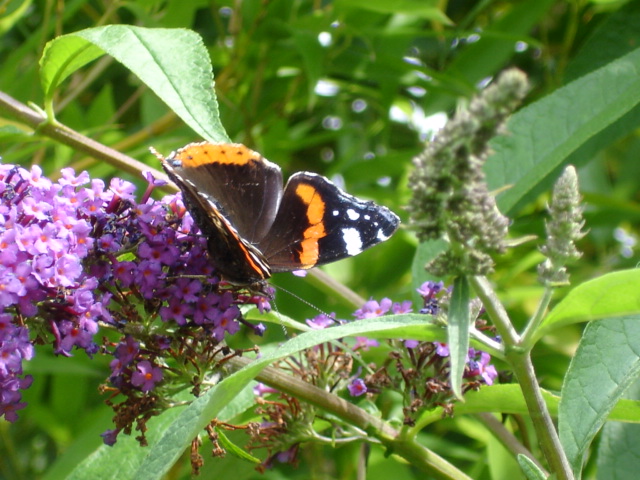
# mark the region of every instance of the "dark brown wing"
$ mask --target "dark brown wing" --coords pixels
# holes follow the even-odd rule
[[[256,243],[268,233],[275,218],[282,195],[282,174],[280,168],[257,153],[240,144],[215,144],[205,142],[190,144],[174,153],[165,160],[176,174],[192,182],[197,192],[208,195],[208,201],[214,202],[220,212],[235,228],[240,236],[251,243]]]
[[[248,285],[261,282],[270,277],[270,268],[260,251],[243,239],[235,228],[221,213],[213,199],[207,194],[199,191],[194,183],[178,174],[169,163],[163,160],[163,165],[172,180],[180,187],[185,203],[202,233],[207,239],[207,245],[210,258],[217,271],[225,280],[238,285]]]

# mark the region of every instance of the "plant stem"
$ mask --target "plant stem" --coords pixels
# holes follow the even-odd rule
[[[507,351],[507,358],[516,375],[528,408],[538,439],[539,443],[552,472],[556,473],[556,478],[560,480],[574,480],[573,473],[560,441],[537,380],[535,374],[529,351],[524,352],[520,350],[512,349]]]
[[[531,345],[523,346],[521,337],[516,332],[502,304],[485,277],[476,276],[470,278],[471,283],[502,338],[505,348],[506,359],[516,375],[530,414],[540,445],[552,472],[561,480],[573,480],[573,474],[565,453],[560,443],[559,438],[536,378],[530,355]]]
[[[163,172],[154,169],[139,161],[83,135],[64,125],[57,123],[48,123],[46,117],[39,112],[18,101],[0,90],[0,112],[7,113],[35,130],[39,133],[86,153],[97,159],[106,161],[117,168],[137,176],[143,171],[151,170],[155,178],[168,181],[167,175]]]
[[[319,269],[313,269],[309,271],[309,276],[313,281],[314,284],[320,287],[327,293],[332,296],[339,296],[344,302],[348,302],[353,308],[360,308],[367,301],[345,285],[337,281],[327,273]]]
[[[483,305],[501,337],[506,347],[514,347],[519,346],[520,338],[513,326],[504,307],[490,285],[486,277],[478,276],[470,276],[469,280],[476,293],[482,301]]]
[[[540,463],[533,455],[492,413],[483,412],[476,415],[494,435],[506,449],[510,451],[515,456],[521,454],[526,456],[543,471],[544,469]],[[548,475],[548,471],[544,473]]]
[[[504,359],[504,345],[490,338],[482,333],[472,326],[470,332],[470,338],[476,341],[481,344],[481,349],[500,359]]]
[[[549,287],[545,287],[542,299],[541,299],[534,315],[527,325],[522,335],[521,344],[525,349],[529,350],[533,348],[534,337],[543,318],[551,299],[554,290]]]

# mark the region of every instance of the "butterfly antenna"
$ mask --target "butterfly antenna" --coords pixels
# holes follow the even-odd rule
[[[322,310],[318,307],[291,291],[281,286],[271,285],[275,288],[287,294],[321,314],[326,315],[324,316],[331,317],[328,313]]]
[[[275,300],[275,295],[272,299],[273,310],[277,313],[278,317],[278,320],[280,317],[280,313]],[[286,339],[290,339],[289,334],[288,336],[288,331],[285,324],[280,322],[281,327],[284,335]]]
[[[284,292],[320,313],[333,320],[337,324],[342,323],[326,312],[322,310],[315,305],[311,303],[285,288],[280,286],[272,285],[276,289]],[[368,365],[362,357],[360,351],[351,351],[350,353],[356,362],[363,367],[365,371],[372,373]],[[346,345],[341,342],[336,340],[331,340],[329,343],[340,349],[344,349]],[[279,314],[274,300],[274,310]],[[284,324],[282,324],[283,329],[286,335],[286,328]]]

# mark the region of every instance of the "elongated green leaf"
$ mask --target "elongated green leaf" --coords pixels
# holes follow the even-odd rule
[[[621,117],[640,102],[640,78],[637,74],[640,63],[640,48],[575,81],[523,109],[512,117],[507,126],[509,134],[495,139],[492,144],[495,153],[485,165],[490,188],[494,189],[506,185],[513,186],[498,197],[499,208],[506,213],[512,212],[532,195],[547,187],[562,167],[565,159],[588,140]]]
[[[513,479],[520,478],[521,474],[521,468],[513,455],[497,437],[489,434],[486,441],[486,451],[488,471],[490,472],[489,478],[496,479]]]
[[[520,454],[517,456],[517,460],[523,472],[528,480],[546,480],[547,476],[530,458],[525,455]]]
[[[7,32],[23,17],[25,12],[30,8],[33,2],[32,0],[15,0],[13,1],[3,2],[2,7],[2,16],[0,16],[0,35],[3,35]]]
[[[536,339],[553,329],[570,324],[595,320],[611,317],[617,317],[636,314],[640,314],[640,296],[637,291],[640,280],[640,270],[634,269],[607,274],[577,286],[549,313],[542,323],[536,335]]]
[[[636,27],[640,21],[640,2],[628,2],[610,15],[603,19],[584,42],[581,42],[580,50],[567,66],[565,74],[565,81],[570,81],[586,74],[632,51],[640,42],[640,30]]]
[[[81,463],[77,464],[71,473],[62,477],[68,480],[83,480],[91,478],[105,480],[115,480],[133,478],[132,473],[137,469],[145,455],[147,449],[141,447],[136,439],[132,436],[121,435],[115,445],[111,447],[102,445],[85,458]],[[153,418],[148,422],[147,440],[151,443],[157,442],[163,431],[179,416],[180,408],[175,408],[164,412],[161,416]],[[46,477],[51,480],[57,477]],[[68,455],[74,455],[72,450]],[[115,464],[119,468],[114,468]]]
[[[517,384],[506,384],[504,385],[483,386],[479,391],[470,391],[465,394],[465,402],[456,405],[455,410],[457,415],[471,414],[483,412],[498,412],[517,415],[528,415],[528,409],[520,388]],[[640,424],[640,401],[621,399],[609,415],[608,420]],[[445,413],[443,408],[439,407],[429,412],[425,412],[420,418],[415,427],[419,430],[425,426],[441,419]],[[547,391],[543,390],[543,397],[551,415],[557,416],[560,397]]]
[[[609,414],[626,390],[640,376],[640,351],[637,340],[640,336],[640,315],[630,317],[611,319],[589,324],[585,330],[577,352],[566,375],[561,393],[558,416],[559,436],[573,470],[576,478],[580,478],[584,455]]]
[[[589,73],[630,52],[640,45],[640,31],[637,27],[640,21],[640,2],[627,2],[624,6],[610,15],[606,16],[585,42],[581,42],[580,53],[568,64],[563,81],[567,83]],[[623,138],[636,130],[640,124],[640,105],[637,105],[620,118],[598,133],[568,157],[565,164],[571,164],[578,167],[594,159],[607,147],[618,140]],[[633,162],[622,162],[628,165],[618,173],[621,179],[634,172]]]
[[[41,82],[45,95],[45,101],[49,101],[58,86],[73,73],[87,64],[103,55],[104,51],[99,47],[74,34],[57,37],[56,39],[47,43],[40,61],[40,76]]]
[[[598,448],[597,464],[598,478],[604,480],[608,479],[631,480],[636,480],[638,477],[638,465],[640,465],[640,425],[626,424],[615,422],[609,422],[604,425]]]
[[[607,422],[603,427],[598,446],[597,459],[597,465],[598,479],[604,480],[608,479],[635,480],[638,475],[638,466],[640,462],[640,425],[628,424],[617,422]],[[635,399],[640,398],[640,382],[635,382],[624,395],[628,398]],[[619,403],[626,401],[622,399]]]
[[[536,40],[530,37],[530,33],[537,23],[548,14],[548,10],[554,4],[553,0],[522,0],[517,2],[509,2],[502,11],[501,16],[489,24],[479,33],[477,41],[468,44],[456,54],[444,71],[429,72],[434,78],[428,84],[428,90],[436,94],[426,96],[421,105],[427,115],[438,112],[451,110],[457,103],[461,94],[471,95],[475,90],[477,85],[484,79],[491,77],[514,57],[514,43],[521,40],[533,46]],[[386,2],[393,9],[394,2]]]
[[[190,441],[225,405],[232,401],[233,397],[264,368],[279,359],[293,354],[321,343],[349,336],[362,335],[373,337],[380,335],[398,338],[424,338],[429,330],[439,330],[439,328],[425,324],[429,317],[419,315],[407,316],[382,317],[358,321],[346,325],[302,334],[290,340],[279,349],[256,360],[251,364],[227,378],[192,403],[180,416],[167,431],[163,437],[151,450],[134,476],[137,479],[160,479],[179,457]]]
[[[98,405],[93,415],[89,414],[85,414],[82,419],[84,428],[79,434],[75,435],[72,441],[63,452],[56,456],[55,463],[48,468],[41,478],[41,480],[49,480],[68,479],[71,472],[78,468],[79,463],[91,461],[102,448],[107,449],[101,440],[100,434],[112,426],[113,412],[101,405]],[[123,461],[126,457],[127,456],[123,456]]]
[[[514,55],[513,42],[518,39],[526,39],[533,26],[547,14],[549,9],[553,4],[553,0],[527,0],[510,4],[502,16],[490,25],[480,34],[478,39],[463,49],[449,64],[445,73],[454,77],[462,77],[471,85],[475,85],[483,78],[489,75],[494,75]]]
[[[239,447],[230,440],[222,428],[216,428],[216,432],[218,436],[221,447],[225,449],[229,453],[235,456],[240,459],[248,461],[252,463],[260,463],[260,459],[250,454],[243,449]]]
[[[323,72],[322,66],[325,52],[318,40],[317,35],[312,31],[308,31],[291,28],[291,34],[295,41],[295,45],[303,61],[307,78],[308,87],[309,91],[309,95],[314,95],[315,87]]]
[[[70,449],[57,459],[54,467],[45,480],[55,480],[61,478],[68,480],[83,480],[89,478],[98,478],[102,480],[119,480],[127,478],[134,478],[133,474],[139,467],[149,450],[140,446],[134,435],[130,436],[120,434],[116,444],[110,447],[102,444],[81,461],[77,456],[78,449]],[[237,396],[220,411],[216,418],[222,421],[228,421],[255,405],[255,396],[251,385],[247,385]],[[150,445],[157,443],[162,435],[181,412],[182,406],[165,411],[162,415],[152,418],[148,423],[147,439]],[[177,396],[176,401],[188,401],[193,398],[190,392],[184,391]],[[94,442],[100,432],[92,431]],[[113,469],[114,462],[118,462],[119,468]],[[109,428],[106,422],[107,427],[103,427],[103,431]],[[74,468],[68,466],[73,462]],[[55,476],[61,472],[65,475]],[[110,412],[109,417],[114,415]]]
[[[75,71],[106,52],[132,72],[154,92],[201,137],[213,142],[229,142],[228,138],[220,122],[217,103],[213,89],[214,84],[211,66],[207,51],[200,36],[193,31],[182,29],[151,29],[127,25],[110,25],[102,27],[92,28],[59,37],[48,43],[41,61],[41,78],[46,98],[50,99],[60,83]]]
[[[469,348],[469,325],[470,321],[469,306],[469,285],[466,277],[457,277],[454,282],[449,311],[448,319],[447,334],[451,365],[450,374],[451,387],[453,392],[459,399],[463,400],[462,391],[462,381]]]

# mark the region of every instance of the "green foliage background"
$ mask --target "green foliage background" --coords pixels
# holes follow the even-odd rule
[[[564,163],[579,166],[589,234],[580,245],[586,254],[571,275],[575,283],[615,270],[636,267],[637,256],[624,257],[613,233],[619,227],[634,235],[640,213],[637,201],[640,110],[637,105],[640,88],[631,74],[627,84],[618,83],[620,69],[596,70],[633,53],[640,40],[640,2],[568,2],[544,0],[461,2],[358,0],[317,1],[291,0],[220,2],[198,0],[98,2],[76,0],[64,2],[0,0],[0,90],[23,102],[44,106],[51,99],[58,121],[157,169],[157,160],[147,151],[150,145],[164,153],[201,139],[142,82],[110,56],[103,56],[44,90],[39,65],[46,43],[57,36],[100,25],[127,24],[153,28],[185,28],[200,34],[211,59],[221,120],[229,137],[261,152],[288,172],[314,170],[344,184],[350,193],[379,201],[405,217],[403,206],[407,199],[406,179],[414,156],[430,136],[425,119],[440,112],[451,113],[504,68],[515,65],[526,72],[533,86],[528,107],[508,126],[512,134],[494,141],[495,155],[486,167],[491,187],[517,186],[499,196],[500,205],[513,219],[512,234],[542,234],[546,191]],[[108,373],[108,365],[79,356],[59,360],[42,348],[27,369],[37,379],[24,396],[29,405],[15,425],[0,423],[0,478],[62,478],[101,443],[99,433],[109,427],[111,413],[96,390]],[[327,272],[365,297],[407,299],[426,277],[415,260],[417,242],[406,228],[388,242],[358,257],[326,267]],[[428,445],[475,478],[520,478],[516,465],[471,415],[436,422],[421,434]],[[143,185],[141,179],[35,132],[13,118],[0,115],[0,153],[4,163],[40,164],[51,177],[67,165],[105,179],[119,175]],[[500,259],[494,281],[513,318],[524,322],[531,314],[541,290],[534,269],[542,256],[528,245],[517,247]],[[266,474],[265,478],[352,478],[361,447],[353,445],[336,449],[314,445],[303,451],[299,469],[286,466]],[[550,332],[534,350],[536,368],[544,388],[558,391],[581,333],[576,326]],[[320,285],[283,275],[275,281],[311,303],[348,319],[354,306]],[[420,478],[420,474],[374,447],[369,462],[369,478]],[[258,478],[251,464],[230,457],[207,461],[202,478],[230,474],[238,478]],[[277,308],[298,320],[315,315],[314,310],[280,294]],[[177,463],[169,478],[187,478],[188,461]],[[186,80],[204,67],[196,64],[182,72]],[[593,456],[587,466],[587,475],[596,468]],[[190,52],[174,51],[175,57],[189,56]]]

